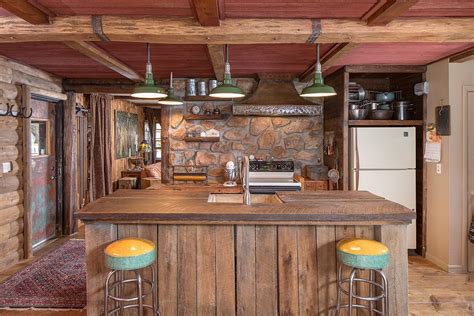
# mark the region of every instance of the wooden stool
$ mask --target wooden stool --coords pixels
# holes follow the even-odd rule
[[[116,241],[108,245],[104,251],[105,255],[105,265],[112,270],[107,276],[105,283],[104,315],[112,315],[119,311],[122,316],[124,309],[133,308],[137,308],[139,316],[144,316],[144,308],[152,309],[154,315],[159,315],[157,303],[156,278],[154,263],[156,259],[156,247],[153,242],[145,239],[133,238],[125,238]],[[124,292],[124,285],[128,283],[136,283],[137,296],[133,297],[125,297]],[[150,268],[152,276],[151,280],[143,279],[139,269]],[[124,279],[124,271],[134,271],[136,278],[132,279]],[[150,294],[152,295],[152,305],[148,305],[143,303],[144,298]],[[118,304],[110,312],[108,303],[109,299]],[[145,293],[143,283],[148,284],[150,289],[149,293]],[[110,281],[115,274],[118,274],[118,278],[110,284]],[[118,295],[109,294],[115,289],[118,289]],[[135,304],[124,305],[124,303],[133,303]]]
[[[353,308],[359,309],[360,308],[369,310],[369,316],[373,312],[379,315],[388,315],[388,282],[382,270],[389,263],[389,249],[383,244],[374,240],[358,239],[343,239],[337,245],[337,256],[340,263],[337,276],[337,296],[336,315],[339,315],[341,308],[348,308],[349,315],[351,316]],[[369,285],[369,296],[361,296],[354,288],[355,283],[365,283]],[[344,265],[353,268],[348,278],[342,278],[342,269]],[[360,270],[369,270],[369,279],[358,277]],[[349,296],[349,300],[348,304],[341,305],[341,294],[343,293]],[[353,303],[354,299],[369,302],[369,306]],[[381,309],[375,309],[374,302],[381,301]],[[377,282],[375,275],[380,275],[381,283]],[[348,289],[343,288],[344,283],[348,283]],[[374,295],[374,289],[378,289],[378,293]]]

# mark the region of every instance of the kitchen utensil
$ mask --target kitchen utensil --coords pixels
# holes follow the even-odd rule
[[[352,83],[349,83],[349,102],[359,102],[365,99],[366,93],[366,92],[362,86],[354,82],[350,82]]]
[[[213,79],[210,79],[208,82],[208,87],[209,91],[211,91],[215,88],[216,88],[218,84],[217,80]]]
[[[394,112],[393,110],[373,110],[369,111],[369,119],[378,120],[388,120],[392,119]]]
[[[188,79],[186,83],[186,95],[189,96],[196,96],[196,84],[195,79]]]
[[[366,118],[369,112],[369,110],[367,109],[352,109],[350,110],[349,111],[349,118],[352,120],[362,120]]]
[[[408,101],[396,101],[392,103],[393,108],[395,113],[394,118],[398,120],[408,120],[412,118],[414,113],[414,105]]]
[[[383,93],[378,93],[375,95],[377,103],[378,102],[391,102],[395,100],[395,93],[393,92],[381,92]]]
[[[362,108],[366,108],[370,110],[377,110],[379,106],[379,103],[373,102],[370,102],[363,104]]]

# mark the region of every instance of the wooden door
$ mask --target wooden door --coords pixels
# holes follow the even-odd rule
[[[33,115],[31,119],[31,157],[32,161],[31,166],[31,181],[30,185],[31,195],[32,239],[33,249],[46,241],[56,237],[58,229],[57,202],[56,161],[55,134],[55,107],[53,103],[35,100],[31,100],[31,107],[33,110]]]

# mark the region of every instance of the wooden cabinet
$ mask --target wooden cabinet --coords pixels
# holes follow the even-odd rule
[[[296,177],[295,175],[295,180],[301,183],[302,191],[320,191],[329,190],[329,185],[328,180],[319,180],[317,181],[305,178],[301,176],[297,175]]]
[[[412,126],[416,127],[416,186],[417,196],[416,200],[417,216],[417,253],[424,255],[426,242],[425,228],[426,224],[426,164],[423,158],[425,139],[426,111],[426,97],[414,95],[414,85],[425,80],[426,66],[373,65],[346,66],[331,74],[325,78],[325,83],[335,88],[337,95],[324,100],[324,116],[325,138],[334,137],[334,144],[339,155],[328,155],[325,149],[324,162],[329,168],[334,168],[338,164],[340,176],[339,188],[348,191],[350,187],[349,178],[350,173],[349,166],[349,128],[354,127],[379,127]],[[415,109],[413,117],[409,120],[404,121],[394,120],[349,120],[349,82],[355,82],[361,85],[365,90],[374,91],[399,91],[401,98],[413,104]],[[337,164],[335,158],[339,156]]]
[[[141,189],[141,179],[147,176],[145,170],[125,170],[121,172],[121,178],[137,178],[136,183],[134,188],[139,189]]]

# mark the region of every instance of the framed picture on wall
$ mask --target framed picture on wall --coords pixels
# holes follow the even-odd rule
[[[126,158],[129,157],[134,156],[137,154],[139,142],[138,119],[138,115],[135,113],[131,113],[119,111],[115,111],[115,145],[116,159]]]

